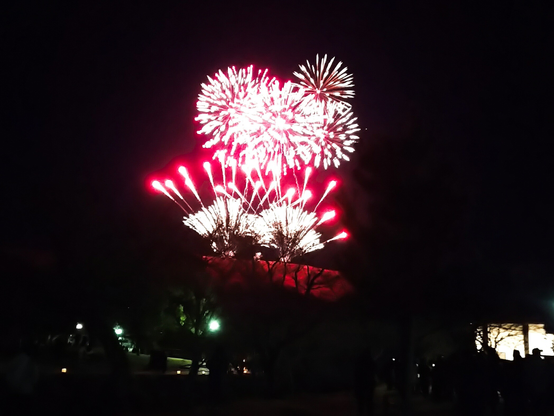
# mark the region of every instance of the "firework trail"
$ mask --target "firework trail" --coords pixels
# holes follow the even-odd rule
[[[321,241],[321,234],[315,229],[325,222],[335,217],[335,211],[331,210],[319,215],[316,210],[330,192],[336,185],[336,181],[330,181],[324,193],[315,206],[311,201],[313,194],[307,187],[312,169],[307,167],[302,186],[293,186],[283,192],[280,181],[275,178],[256,173],[254,169],[242,169],[230,174],[222,166],[221,183],[216,183],[210,163],[203,163],[213,191],[213,203],[204,203],[185,167],[177,169],[183,178],[183,184],[201,207],[195,211],[191,206],[195,204],[187,200],[170,179],[163,184],[159,181],[152,181],[153,188],[164,194],[185,211],[184,224],[209,241],[214,253],[223,257],[234,257],[242,244],[248,243],[276,249],[280,260],[288,261],[323,247],[327,242],[340,238],[345,238],[346,234],[342,233],[327,241]],[[231,182],[225,183],[225,178],[233,178]],[[308,204],[315,208],[307,208]]]

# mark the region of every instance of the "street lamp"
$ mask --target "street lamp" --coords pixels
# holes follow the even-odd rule
[[[83,329],[83,324],[81,323],[77,323],[76,325],[76,329],[79,330]]]
[[[209,330],[212,332],[218,331],[220,328],[220,322],[214,319],[210,321],[209,326]]]

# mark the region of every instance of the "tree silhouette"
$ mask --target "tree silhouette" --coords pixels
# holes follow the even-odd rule
[[[358,152],[357,165],[353,172],[353,182],[341,195],[345,222],[352,236],[345,254],[343,267],[358,290],[366,311],[391,317],[396,317],[402,337],[400,345],[402,351],[401,362],[404,376],[400,385],[404,398],[405,412],[409,413],[412,374],[416,339],[414,317],[439,311],[448,316],[445,310],[459,296],[461,283],[457,272],[459,249],[464,238],[463,227],[465,222],[464,197],[457,172],[441,150],[440,143],[417,125],[400,137],[369,138],[367,146]]]

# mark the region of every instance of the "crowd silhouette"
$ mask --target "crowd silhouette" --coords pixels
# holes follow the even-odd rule
[[[486,347],[482,351],[468,350],[458,352],[447,358],[441,357],[430,365],[423,360],[418,363],[418,382],[417,389],[424,394],[429,394],[435,401],[453,400],[464,414],[479,415],[498,413],[502,402],[503,413],[510,416],[527,415],[546,415],[553,406],[554,401],[549,393],[554,385],[554,364],[543,357],[539,349],[534,349],[531,355],[523,358],[518,350],[514,351],[514,361],[501,360],[494,348]]]

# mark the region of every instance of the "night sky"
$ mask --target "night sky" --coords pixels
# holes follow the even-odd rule
[[[1,244],[4,249],[27,247],[54,251],[60,239],[77,238],[117,216],[130,216],[145,224],[157,220],[148,216],[153,197],[145,187],[146,179],[178,156],[202,154],[194,120],[195,104],[201,83],[218,69],[249,64],[269,68],[272,74],[288,80],[299,63],[314,59],[316,53],[333,55],[344,62],[355,76],[356,92],[354,107],[363,131],[362,140],[396,133],[415,117],[440,140],[450,157],[463,169],[464,179],[472,190],[470,236],[489,255],[512,262],[550,264],[552,256],[553,176],[551,142],[554,138],[553,85],[554,64],[553,9],[549,1],[513,1],[479,2],[456,1],[292,2],[180,2],[74,2],[71,6],[54,2],[16,2],[2,13],[3,53],[2,215]],[[172,206],[166,210],[174,216],[178,228],[180,212]]]

